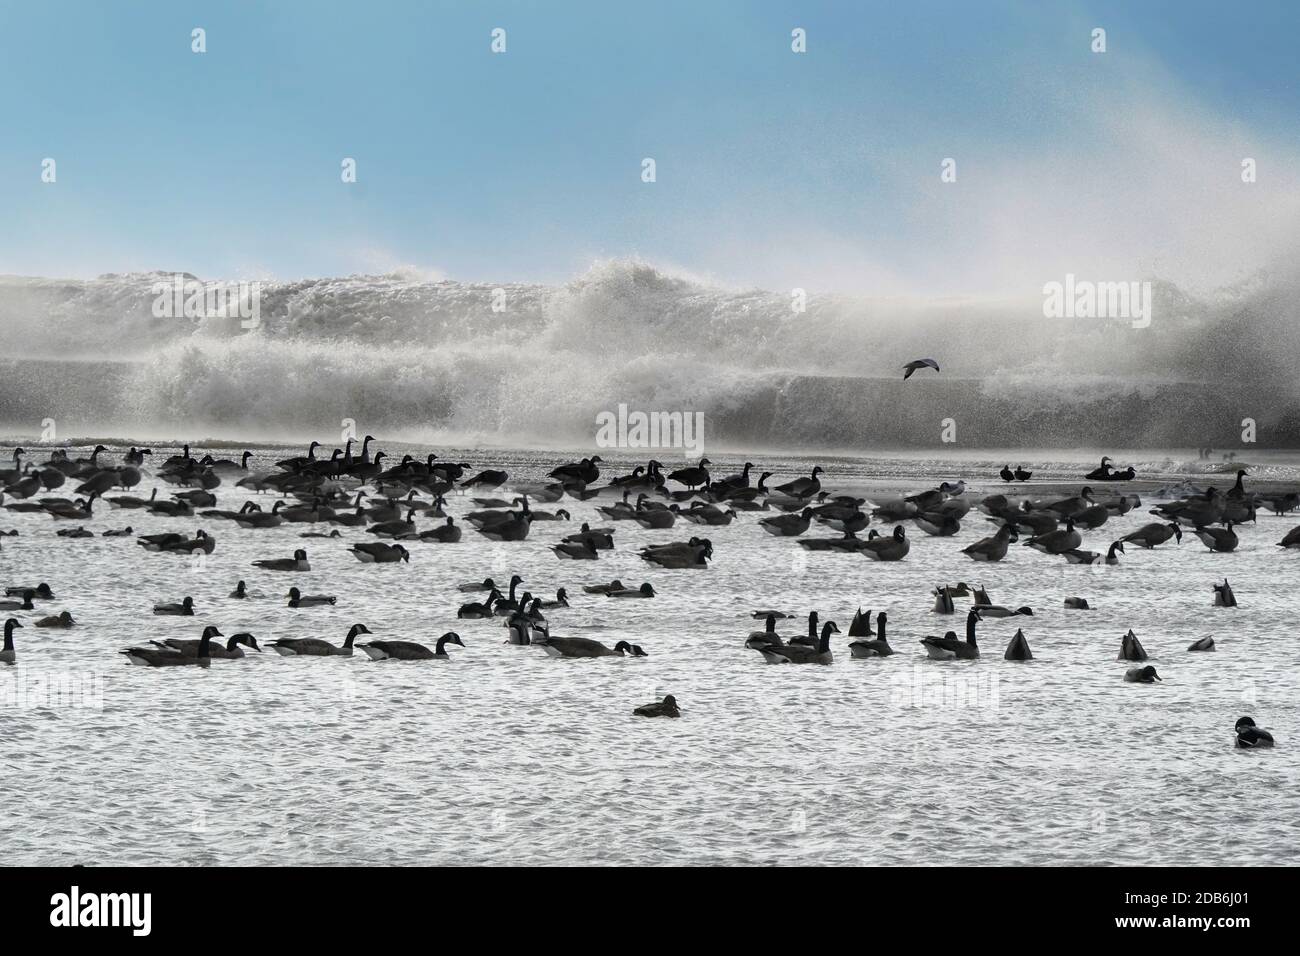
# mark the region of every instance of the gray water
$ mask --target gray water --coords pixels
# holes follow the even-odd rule
[[[604,524],[592,502],[563,501],[574,521],[536,524],[525,543],[494,543],[467,530],[461,545],[413,545],[410,565],[360,565],[345,549],[365,531],[343,528],[343,541],[300,540],[304,524],[257,531],[205,519],[173,519],[102,507],[85,526],[97,532],[130,524],[137,533],[207,528],[218,547],[200,566],[184,556],[146,553],[130,538],[59,539],[49,516],[0,511],[0,527],[21,532],[0,540],[0,585],[48,582],[59,597],[17,617],[25,623],[67,607],[81,624],[73,630],[18,630],[18,666],[0,668],[5,862],[13,864],[447,864],[472,863],[1281,864],[1293,862],[1300,831],[1295,742],[1300,736],[1295,615],[1297,555],[1275,545],[1299,519],[1261,515],[1234,554],[1210,554],[1192,535],[1150,553],[1131,547],[1118,567],[1076,566],[1018,547],[999,565],[973,565],[959,550],[992,528],[973,510],[955,538],[931,538],[908,526],[912,549],[906,561],[881,565],[857,555],[809,552],[760,531],[757,514],[741,514],[730,527],[701,529],[682,521],[669,532],[616,522],[615,549],[596,562],[559,562],[548,548],[584,520]],[[274,637],[318,635],[338,643],[358,620],[382,638],[428,642],[453,629],[465,640],[448,663],[280,658],[270,651],[202,669],[129,667],[116,651],[152,639],[198,637],[204,625]],[[639,642],[649,658],[566,661],[505,643],[501,621],[457,621],[458,583],[515,573],[539,596],[567,586],[572,608],[547,612],[553,634]],[[847,632],[855,608],[888,610],[893,658],[855,662],[838,636],[833,667],[769,666],[743,646],[753,609],[770,606],[802,616],[779,629],[793,637],[812,608]],[[917,640],[964,625],[965,600],[952,618],[932,614],[931,588],[960,580],[986,585],[995,603],[1033,606],[1035,616],[984,622],[979,662],[928,661]],[[923,488],[963,475],[977,498],[1002,460],[825,459],[827,487]],[[636,558],[637,547],[697,534],[713,538],[716,558],[707,570],[662,570]],[[1116,652],[1128,627],[1139,635],[1165,683],[1125,685]],[[1231,728],[1246,713],[1275,732],[1274,752],[1235,752]],[[655,585],[656,600],[617,601],[581,593],[581,585],[613,579]],[[310,552],[311,573],[278,575],[249,567],[256,558],[285,557],[300,545]],[[1095,551],[1152,518],[1143,507],[1084,536]],[[541,476],[556,457],[492,452],[518,479]],[[282,597],[289,586],[339,595],[337,607],[289,610]],[[684,715],[677,721],[633,718],[632,707],[674,693]],[[151,604],[194,596],[195,618],[153,617]],[[807,471],[809,461],[763,457],[775,484]],[[1006,663],[1001,652],[1021,626],[1036,660]],[[1241,606],[1213,609],[1211,585],[1229,577]],[[1082,473],[1071,462],[1025,462],[1046,476]],[[226,597],[240,577],[265,597],[241,602]],[[1153,453],[1149,463],[1175,476],[1195,467]],[[224,482],[217,507],[237,509],[247,496]],[[1218,652],[1187,653],[1187,644],[1209,633]],[[1064,611],[1068,595],[1087,596],[1095,611]],[[1273,478],[1296,478],[1293,464],[1266,469]],[[266,447],[262,463],[301,451]],[[455,516],[475,507],[466,496],[450,502]],[[439,453],[480,464],[482,453]],[[153,478],[130,492],[147,498]]]

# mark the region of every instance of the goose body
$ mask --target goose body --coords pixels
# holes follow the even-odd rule
[[[333,595],[318,594],[314,595],[305,595],[296,587],[291,587],[287,595],[287,606],[296,609],[333,605],[337,604],[337,597]]]
[[[983,562],[994,562],[999,561],[1006,556],[1009,544],[1017,539],[1017,533],[1012,525],[1004,525],[992,536],[983,538],[961,550],[972,560]]]
[[[211,638],[223,636],[216,627],[210,626],[204,630],[193,657],[170,648],[165,649],[157,647],[147,648],[135,647],[122,650],[121,654],[127,657],[131,665],[157,667],[190,666],[209,667],[211,658]]]
[[[1206,636],[1195,641],[1186,649],[1190,652],[1207,652],[1216,650],[1215,642],[1212,637]]]
[[[792,643],[785,645],[770,645],[756,648],[768,664],[780,664],[784,663],[829,665],[833,663],[833,653],[830,647],[830,634],[840,632],[834,621],[827,621],[823,626],[820,639],[814,648],[802,643]]]
[[[23,628],[21,622],[14,618],[9,618],[5,621],[3,647],[0,651],[0,663],[11,665],[16,664],[16,651],[14,645],[13,630]]]
[[[1022,630],[1018,629],[1016,633],[1009,643],[1004,655],[1004,660],[1017,661],[1028,661],[1034,659],[1031,650]]]
[[[877,615],[876,624],[877,636],[873,639],[861,639],[850,642],[849,646],[852,659],[865,659],[891,656],[894,652],[888,642],[886,634],[887,622],[887,613],[883,611]]]
[[[210,657],[214,659],[241,659],[246,656],[241,644],[259,652],[262,650],[253,635],[246,632],[242,632],[231,636],[226,645],[209,644],[207,650]],[[203,640],[170,638],[163,641],[150,641],[151,644],[165,650],[173,651],[189,657],[197,657]]]
[[[1275,742],[1271,733],[1258,727],[1253,719],[1247,716],[1239,719],[1235,726],[1235,747],[1241,749],[1258,749],[1271,748],[1275,746]]]
[[[866,556],[878,561],[895,561],[902,560],[910,551],[910,543],[906,537],[905,530],[900,526],[896,526],[892,535],[885,537],[881,537],[863,542],[857,550]]]
[[[353,656],[355,639],[358,635],[371,633],[365,625],[359,623],[352,626],[342,646],[337,646],[320,638],[283,638],[268,642],[267,646],[272,648],[282,656]]]
[[[1239,543],[1238,535],[1233,531],[1233,526],[1230,521],[1225,528],[1200,527],[1195,530],[1195,534],[1207,547],[1210,551],[1225,553],[1233,551]]]
[[[1081,535],[1075,530],[1073,519],[1067,516],[1065,528],[1034,536],[1027,540],[1024,545],[1045,554],[1056,555],[1072,549],[1078,549],[1082,541]]]
[[[543,648],[549,656],[569,658],[589,658],[611,656],[623,656],[632,651],[632,646],[626,641],[620,641],[612,648],[592,639],[580,638],[548,637],[542,642],[534,640],[534,643]]]
[[[166,603],[153,605],[153,613],[157,615],[184,616],[193,616],[194,612],[194,603],[191,596],[185,596],[181,602],[177,603]]]
[[[74,626],[76,622],[69,611],[65,610],[56,615],[51,615],[38,619],[34,624],[35,627],[42,628],[52,628],[65,629]]]
[[[1238,607],[1234,592],[1225,577],[1223,585],[1214,585],[1214,606],[1223,607]]]
[[[929,658],[937,660],[975,659],[980,656],[976,635],[976,624],[979,619],[983,609],[978,607],[972,607],[968,613],[965,640],[958,639],[954,632],[948,632],[942,637],[925,637],[920,642],[925,649]]]
[[[1140,641],[1131,629],[1122,638],[1120,651],[1117,656],[1117,660],[1132,661],[1144,661],[1148,659],[1148,655]]]
[[[456,632],[448,632],[439,637],[434,650],[416,642],[404,641],[375,641],[356,645],[373,661],[393,659],[406,661],[423,660],[449,660],[450,656],[445,649],[448,643],[464,647],[464,643]]]
[[[383,542],[360,542],[352,545],[349,550],[357,560],[363,563],[398,563],[404,561],[409,563],[410,557],[409,552],[400,544],[391,545]]]
[[[305,550],[297,549],[292,558],[280,559],[265,559],[252,562],[253,566],[266,570],[284,572],[305,572],[311,570]]]
[[[645,598],[652,598],[656,596],[656,593],[649,582],[645,582],[638,588],[622,588],[612,589],[606,592],[606,596],[612,598],[630,599]]]

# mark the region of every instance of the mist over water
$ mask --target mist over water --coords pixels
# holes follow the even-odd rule
[[[171,281],[168,273],[107,275],[91,280],[0,277],[0,424],[14,434],[35,433],[42,418],[55,418],[63,433],[292,438],[335,431],[346,417],[366,431],[417,440],[580,448],[593,442],[595,415],[626,403],[631,409],[704,412],[707,440],[719,445],[796,449],[939,445],[941,419],[958,421],[958,445],[1186,445],[1234,440],[1243,415],[1258,419],[1266,446],[1300,444],[1295,375],[1300,347],[1292,333],[1298,289],[1296,272],[1261,269],[1233,286],[1196,296],[1156,278],[1150,327],[1134,329],[1129,319],[1045,319],[1039,288],[1013,299],[883,299],[808,291],[805,312],[794,309],[792,291],[737,290],[681,276],[640,260],[602,261],[564,285],[465,283],[403,273],[262,283],[259,327],[249,332],[234,318],[155,318],[155,283]],[[906,360],[937,357],[944,371],[900,379]]]

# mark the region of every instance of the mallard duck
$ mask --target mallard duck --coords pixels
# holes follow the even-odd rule
[[[1149,665],[1141,668],[1131,668],[1127,670],[1124,675],[1124,681],[1132,683],[1151,683],[1162,680],[1153,666]]]
[[[65,610],[56,615],[47,616],[37,620],[34,624],[35,627],[42,628],[57,628],[62,629],[74,626],[76,622],[69,611]]]
[[[634,715],[646,717],[662,717],[675,718],[680,717],[680,712],[674,695],[666,695],[662,701],[637,707],[633,711]]]

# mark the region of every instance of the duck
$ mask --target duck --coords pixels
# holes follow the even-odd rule
[[[612,598],[652,598],[657,595],[650,582],[645,582],[638,588],[624,588],[612,589],[606,592],[606,596]]]
[[[333,595],[318,594],[314,595],[305,595],[296,587],[290,587],[287,596],[287,606],[294,609],[333,605],[337,604],[337,597]]]
[[[860,607],[856,611],[850,625],[848,632],[848,636],[853,637],[870,637],[875,635],[871,624],[871,611],[868,610],[864,613]]]
[[[592,529],[585,521],[581,526],[580,531],[566,536],[562,539],[562,543],[571,544],[578,544],[589,543],[594,550],[613,550],[613,530],[604,528]]]
[[[241,644],[261,653],[261,649],[255,637],[246,631],[231,636],[224,648],[220,645],[208,645],[208,655],[214,659],[241,659],[245,657]],[[169,638],[163,641],[150,641],[150,644],[167,651],[173,651],[189,657],[197,657],[202,640]]]
[[[357,560],[363,563],[398,563],[404,561],[409,563],[410,555],[406,548],[399,544],[390,545],[383,542],[360,542],[352,545],[349,550]]]
[[[925,637],[920,642],[931,659],[942,660],[965,659],[977,659],[980,655],[976,634],[976,624],[981,618],[982,608],[973,606],[968,613],[966,625],[966,637],[964,641],[958,639],[954,632],[949,631],[942,637]]]
[[[0,649],[0,663],[12,665],[16,663],[16,652],[14,646],[13,630],[24,627],[17,619],[11,617],[6,620],[4,627],[4,634],[3,649]]]
[[[19,610],[27,611],[34,610],[33,599],[35,596],[35,591],[30,589],[23,592],[20,600],[0,600],[0,610],[8,611]]]
[[[761,528],[770,534],[777,536],[796,537],[807,531],[810,526],[813,515],[812,509],[804,508],[799,514],[782,514],[761,519],[758,523]]]
[[[1201,652],[1216,651],[1216,646],[1213,637],[1207,636],[1195,641],[1186,648],[1190,652]]]
[[[311,571],[307,558],[307,552],[302,549],[297,549],[292,558],[278,559],[265,559],[252,562],[252,566],[271,571],[302,572]]]
[[[487,577],[481,582],[474,582],[464,583],[457,585],[457,591],[470,593],[475,592],[490,592],[498,590],[497,586],[492,577]]]
[[[1271,732],[1258,728],[1254,720],[1248,716],[1243,716],[1237,720],[1234,730],[1236,735],[1235,740],[1235,747],[1241,749],[1254,749],[1271,748],[1275,746],[1275,742]]]
[[[1000,471],[999,474],[1002,480],[1006,482],[1012,482],[1016,480],[1014,472],[1010,469],[1009,465],[1004,465]]]
[[[121,529],[109,529],[102,532],[102,537],[130,537],[134,535],[133,528],[128,525]]]
[[[818,476],[825,471],[819,466],[814,466],[808,478],[802,477],[775,487],[775,491],[790,498],[807,499],[818,493],[821,489],[821,483]]]
[[[303,532],[299,534],[299,538],[318,539],[337,539],[342,537],[341,533],[338,529],[334,529],[327,533],[323,532]]]
[[[1221,607],[1237,607],[1238,605],[1231,587],[1225,577],[1222,585],[1214,585],[1214,606]]]
[[[644,705],[634,708],[633,715],[647,717],[660,717],[675,718],[680,717],[680,712],[675,696],[671,695],[665,695],[662,700],[656,703]]]
[[[1121,647],[1116,659],[1128,661],[1145,661],[1149,656],[1134,632],[1130,629],[1122,638]]]
[[[128,662],[133,665],[158,667],[179,666],[196,666],[204,668],[209,667],[211,658],[211,638],[225,636],[214,626],[208,626],[204,630],[193,657],[172,649],[148,648],[135,647],[125,649],[119,652],[128,658]]]
[[[1017,481],[1022,482],[1028,481],[1032,476],[1033,472],[1025,470],[1019,465],[1014,472],[1014,476]]]
[[[1139,668],[1136,667],[1127,669],[1124,675],[1124,681],[1131,683],[1151,683],[1162,680],[1153,666],[1149,665]]]
[[[375,641],[354,645],[359,648],[373,661],[392,659],[399,660],[449,660],[450,656],[445,649],[448,644],[454,644],[463,647],[465,646],[459,635],[454,632],[448,632],[439,637],[434,650],[416,642],[404,641]]]
[[[1239,543],[1238,537],[1233,530],[1233,525],[1230,520],[1224,528],[1199,527],[1195,529],[1195,534],[1207,547],[1210,551],[1225,553],[1233,551]]]
[[[910,552],[910,543],[906,537],[905,530],[901,525],[895,527],[893,534],[887,537],[882,537],[864,542],[858,550],[866,556],[879,561],[897,561],[903,559]]]
[[[1010,641],[1004,654],[1004,659],[1011,661],[1028,661],[1034,659],[1023,630],[1019,629]]]
[[[1063,600],[1065,609],[1084,610],[1091,610],[1090,604],[1086,598],[1078,597],[1067,597]]]
[[[1181,526],[1174,522],[1167,523],[1150,523],[1124,536],[1119,540],[1134,543],[1143,548],[1150,549],[1166,542],[1171,538],[1175,538],[1177,544],[1181,544],[1182,534]]]
[[[769,645],[756,648],[768,664],[780,664],[784,663],[829,665],[833,663],[833,653],[830,646],[830,634],[840,632],[834,621],[826,621],[822,628],[820,639],[814,648],[802,643],[792,643],[784,645]]]
[[[950,615],[955,613],[955,606],[951,595],[944,587],[939,587],[932,592],[935,597],[935,601],[932,613],[944,615]]]
[[[888,642],[886,634],[887,620],[887,613],[883,611],[878,613],[876,620],[876,637],[872,639],[860,639],[849,643],[851,658],[858,659],[873,658],[891,656],[894,652]]]
[[[1018,540],[1018,536],[1014,527],[1009,524],[1003,524],[993,536],[985,537],[962,549],[963,553],[973,560],[983,562],[993,562],[1000,561],[1007,553],[1009,544]]]
[[[4,592],[5,596],[23,596],[30,590],[34,600],[52,600],[56,597],[47,582],[41,582],[34,587],[28,586],[12,586],[6,587]]]
[[[712,556],[712,546],[706,540],[684,551],[674,550],[663,551],[655,550],[643,550],[640,554],[643,559],[669,569],[706,568],[708,559]]]
[[[228,595],[232,599],[247,599],[249,595],[245,581],[241,579],[237,583],[236,588]]]
[[[1031,607],[1023,606],[1013,609],[1005,606],[991,605],[980,605],[979,610],[982,618],[1004,618],[1016,616],[1033,616],[1033,611]]]
[[[1073,518],[1067,516],[1065,520],[1065,528],[1033,536],[1022,544],[1044,554],[1056,555],[1072,549],[1078,549],[1082,541],[1081,535],[1075,530]]]
[[[355,639],[360,635],[373,633],[363,624],[358,622],[351,627],[342,646],[338,646],[319,638],[283,638],[268,642],[267,646],[272,648],[282,656],[353,656]]]
[[[162,603],[154,605],[153,610],[154,615],[189,616],[194,616],[194,602],[192,596],[185,596],[180,603]]]
[[[1300,525],[1289,531],[1278,544],[1278,546],[1289,549],[1294,548],[1300,548]]]
[[[42,628],[55,628],[64,629],[72,627],[77,623],[69,611],[65,610],[58,614],[44,617],[37,620],[34,624],[35,627]]]
[[[613,590],[624,590],[625,588],[620,579],[615,579],[606,584],[588,585],[583,585],[583,592],[590,594],[607,594]]]
[[[545,635],[543,640],[534,639],[532,643],[543,648],[549,656],[571,658],[589,658],[609,656],[624,656],[632,653],[632,645],[626,641],[619,641],[612,649],[596,640],[585,638],[568,638]]]

